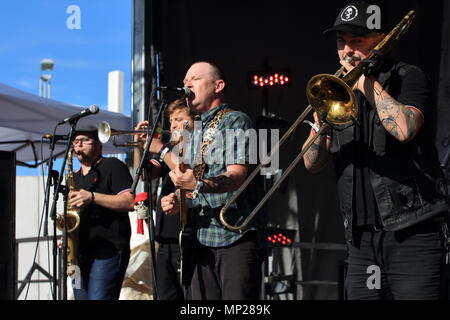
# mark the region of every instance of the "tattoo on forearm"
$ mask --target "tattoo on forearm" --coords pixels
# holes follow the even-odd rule
[[[380,118],[386,130],[390,133],[396,138],[400,140],[402,138],[409,137],[415,129],[415,120],[413,112],[409,109],[405,107],[394,99],[387,96],[385,96],[379,99],[376,105]],[[405,133],[398,124],[401,118],[402,115],[406,122],[405,126],[407,131]]]
[[[408,130],[408,134],[410,134],[413,132],[417,131],[418,127],[417,129],[416,115],[414,111],[408,108],[404,108],[404,112],[405,118],[407,125]]]
[[[232,179],[229,177],[223,175],[219,175],[219,176],[208,178],[205,182],[202,192],[205,193],[222,193],[227,192],[233,189],[234,184]]]
[[[308,151],[304,154],[304,156],[309,164],[310,164],[312,169],[318,169],[322,168],[325,164],[327,159],[327,153],[326,149],[324,145],[321,145],[323,142],[316,140],[314,144],[312,144]]]

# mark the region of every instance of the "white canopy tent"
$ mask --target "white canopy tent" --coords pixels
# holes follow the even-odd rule
[[[69,124],[57,126],[60,121],[88,107],[83,107],[64,103],[34,95],[0,83],[0,150],[16,153],[16,163],[23,166],[36,167],[47,161],[50,155],[50,141],[42,138],[45,134],[67,135],[71,129]],[[121,299],[128,299],[132,293],[135,299],[148,299],[148,295],[151,290],[151,271],[148,259],[148,236],[135,235],[136,225],[135,212],[132,220],[133,230],[133,237],[130,243],[132,253],[121,295]],[[43,200],[33,195],[41,195],[44,191],[31,192],[34,186],[41,188],[41,184],[29,179],[35,177],[19,177],[21,191],[26,190],[27,197],[36,201],[18,201],[16,221],[21,227],[18,232],[25,239],[34,234],[34,230],[41,219],[35,220],[30,217],[30,212],[36,211],[40,218],[40,209],[43,205]],[[98,114],[82,117],[77,124],[88,124],[96,126],[102,121],[107,121],[113,129],[123,131],[131,130],[131,118],[125,115],[100,109]],[[103,145],[103,154],[112,154],[129,152],[129,147],[115,147],[110,141]],[[65,154],[67,141],[58,141],[55,146],[54,155],[59,157]],[[21,251],[21,258],[17,261],[22,261],[26,258],[34,255],[26,248]],[[130,140],[132,136],[118,136],[117,143],[123,143]],[[37,262],[45,264],[41,261],[49,260],[48,252],[39,257]],[[43,283],[42,287],[38,286],[36,290],[46,292],[48,285]],[[25,272],[28,266],[25,265],[21,273]],[[29,269],[33,273],[35,269]],[[22,226],[26,225],[27,229]]]
[[[35,95],[0,83],[0,150],[16,152],[17,164],[30,167],[35,167],[46,161],[50,154],[50,141],[42,137],[46,134],[53,134],[55,128],[60,121],[87,108],[60,102]],[[97,126],[100,121],[107,121],[114,130],[131,130],[131,120],[129,116],[104,110],[100,110],[98,114],[90,115],[79,120],[78,124],[89,124]],[[103,146],[103,154],[125,153],[130,149],[115,147],[110,141]],[[61,156],[65,150],[67,141],[58,141],[55,146],[54,155]],[[57,127],[56,134],[63,135],[68,134],[70,130],[70,124],[65,124]],[[123,136],[119,138],[130,138]]]

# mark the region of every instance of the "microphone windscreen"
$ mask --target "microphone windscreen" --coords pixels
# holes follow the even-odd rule
[[[91,114],[95,114],[99,112],[99,107],[96,105],[91,105],[89,108],[89,109],[91,113]]]

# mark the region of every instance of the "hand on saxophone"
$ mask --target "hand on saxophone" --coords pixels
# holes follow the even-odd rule
[[[81,189],[77,191],[73,191],[69,193],[69,205],[74,207],[76,208],[80,208],[92,203],[93,199],[93,196],[91,192],[83,189]]]

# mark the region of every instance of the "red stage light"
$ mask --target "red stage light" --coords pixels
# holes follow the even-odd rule
[[[294,230],[284,229],[274,228],[270,228],[268,229],[267,240],[269,241],[268,245],[270,246],[281,247],[285,246],[286,247],[291,246],[294,242],[295,232]]]
[[[283,86],[290,82],[290,78],[283,73],[280,73],[276,72],[278,73],[262,74],[258,74],[254,73],[250,74],[251,78],[249,83],[250,83],[252,87],[261,87],[261,88],[269,86],[272,87],[279,86]]]

